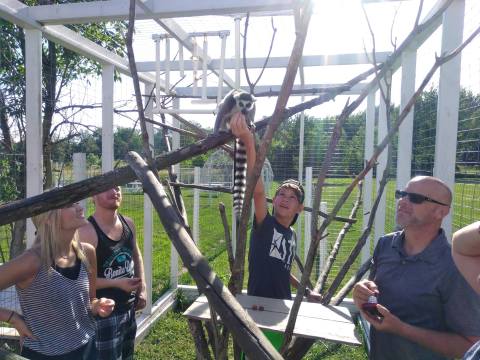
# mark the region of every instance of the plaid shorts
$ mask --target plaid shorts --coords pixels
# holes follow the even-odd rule
[[[134,308],[124,313],[114,314],[106,318],[96,318],[96,347],[98,351],[98,360],[126,360],[133,359],[134,351],[134,345],[137,326],[135,319],[135,311]]]

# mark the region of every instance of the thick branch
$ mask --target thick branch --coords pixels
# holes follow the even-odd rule
[[[188,323],[190,331],[194,340],[196,351],[196,360],[212,360],[208,349],[208,345],[206,340],[204,331],[203,330],[202,323],[198,320],[188,319]]]

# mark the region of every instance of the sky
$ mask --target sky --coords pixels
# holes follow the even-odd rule
[[[304,55],[320,55],[358,53],[372,50],[372,39],[360,0],[316,0],[304,49]],[[364,8],[366,12],[375,36],[375,48],[377,52],[393,50],[392,39],[399,45],[412,28],[418,10],[419,0],[393,1],[365,4]],[[230,34],[227,41],[226,58],[234,58],[234,21],[232,17],[205,16],[194,18],[175,19],[186,32],[229,30]],[[273,32],[271,17],[251,17],[247,37],[247,57],[263,57],[267,54]],[[345,66],[305,67],[305,84],[332,83],[343,83],[371,66],[368,65]],[[155,49],[152,35],[165,32],[153,21],[137,21],[134,43],[136,61],[153,61],[155,57]],[[273,18],[273,25],[277,30],[271,56],[289,56],[295,39],[293,19],[289,16],[282,16]],[[478,57],[479,41],[475,41],[465,52],[465,59],[471,59],[462,66],[462,83],[478,92],[480,68]],[[433,63],[435,53],[440,53],[440,41],[441,31],[439,30],[418,50],[417,71],[417,84],[421,81],[423,76]],[[347,100],[347,96],[339,96],[336,100],[308,111],[309,116],[333,116],[338,114]],[[480,13],[480,7],[477,0],[466,0],[465,34],[469,34],[477,24]],[[78,96],[99,102],[101,98],[101,83],[93,79],[87,90],[83,84],[78,84]],[[116,104],[123,104],[126,99],[133,99],[133,92],[130,78],[124,78],[121,84],[117,84],[115,90]],[[285,69],[266,69],[258,85],[279,85],[283,79]],[[257,103],[256,119],[271,115],[275,105],[276,98],[258,98]],[[220,38],[210,37],[208,41],[208,49],[211,58],[220,58]],[[185,115],[186,118],[200,123],[206,127],[213,127],[214,115]],[[398,104],[400,91],[400,70],[394,75],[393,86],[393,101]],[[182,99],[180,107],[188,109],[215,109],[215,104],[201,106]],[[425,0],[422,15],[426,15],[436,1],[432,0]],[[218,82],[217,77],[211,73],[208,78],[208,86],[217,86]],[[91,116],[85,114],[86,121],[98,122],[98,112],[92,112]],[[178,86],[186,86],[192,82],[192,74],[187,72],[187,76]],[[288,106],[300,103],[300,97],[291,97]],[[172,40],[171,51],[172,58],[177,52],[178,46]],[[180,79],[178,73],[171,73],[171,84]],[[249,71],[251,79],[256,79],[259,70]],[[116,124],[125,124],[125,117],[116,118]],[[242,68],[242,85],[247,85]],[[226,71],[230,77],[234,78],[234,71]],[[196,40],[202,45],[204,39],[201,37]],[[240,30],[244,32],[244,19]],[[185,59],[190,55],[185,50]],[[296,84],[300,83],[298,74]],[[436,78],[433,83],[439,82]]]

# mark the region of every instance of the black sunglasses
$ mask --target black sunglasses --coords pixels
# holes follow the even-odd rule
[[[396,199],[400,199],[405,197],[409,197],[408,198],[411,203],[418,204],[420,204],[426,201],[434,203],[445,206],[449,206],[449,205],[433,199],[422,194],[406,192],[407,191],[396,190],[395,193],[395,197]]]

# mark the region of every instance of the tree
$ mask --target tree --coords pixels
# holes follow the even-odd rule
[[[58,104],[69,84],[75,80],[86,79],[89,75],[99,74],[101,70],[100,65],[52,42],[44,38],[42,46],[42,97],[43,103],[42,138],[45,175],[44,188],[52,187],[53,181],[51,163],[52,155],[56,146],[78,134],[79,124],[72,125],[69,121],[69,116],[66,112],[68,108],[58,109]],[[0,150],[11,154],[17,151],[24,152],[25,128],[25,38],[22,28],[0,19],[0,46],[2,50],[0,58],[0,123],[1,137]],[[123,36],[126,26],[122,21],[110,23],[70,25],[70,28],[105,48],[122,56],[124,55],[124,40]],[[26,6],[73,2],[64,0],[25,0]],[[55,119],[55,114],[62,114],[62,120],[57,123]],[[18,192],[19,197],[25,196],[23,185]],[[17,183],[24,183],[19,178]],[[12,139],[16,139],[16,145]]]

